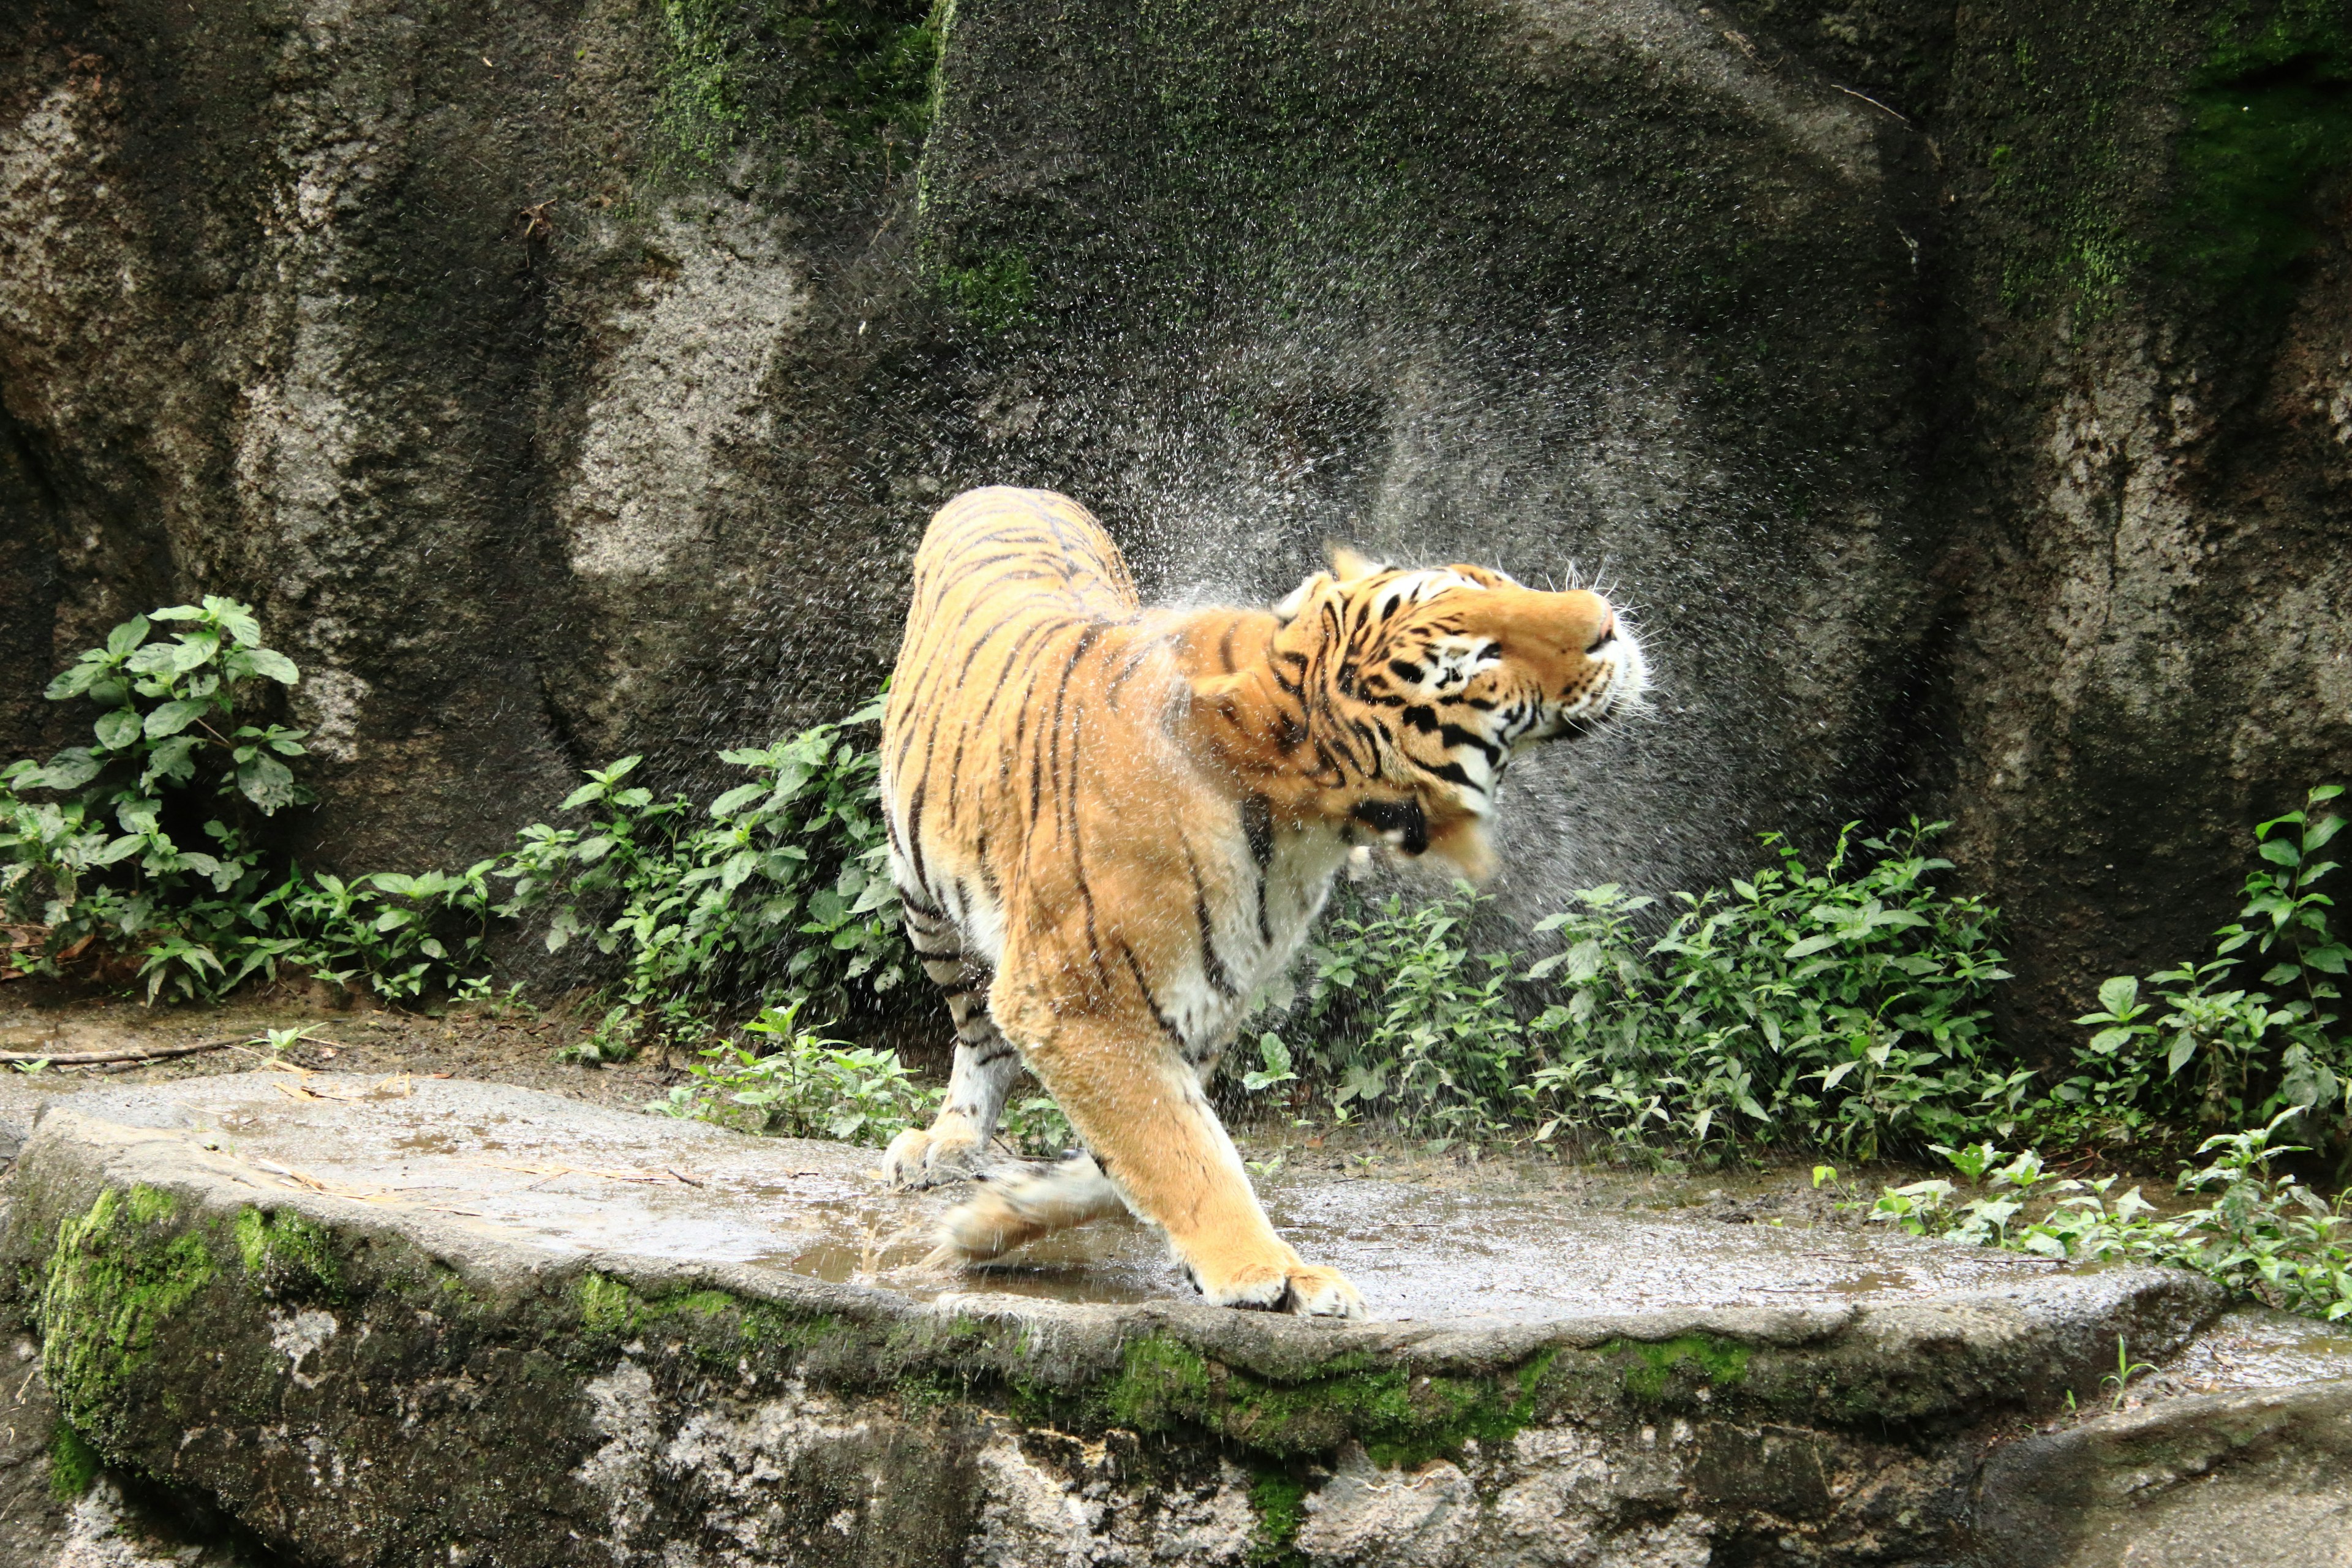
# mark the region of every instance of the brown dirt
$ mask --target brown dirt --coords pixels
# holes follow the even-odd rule
[[[73,1053],[225,1040],[240,1042],[220,1050],[131,1067],[47,1067],[38,1076],[63,1080],[145,1081],[242,1071],[272,1063],[306,1071],[353,1076],[440,1075],[518,1085],[605,1105],[635,1108],[658,1098],[684,1076],[677,1059],[659,1050],[618,1065],[582,1065],[563,1054],[594,1031],[602,1012],[576,1005],[456,1006],[413,1011],[360,1004],[339,1007],[280,989],[215,1006],[143,1005],[135,999],[25,981],[0,985],[0,1050]],[[278,1051],[263,1043],[267,1030],[305,1028],[307,1037]]]

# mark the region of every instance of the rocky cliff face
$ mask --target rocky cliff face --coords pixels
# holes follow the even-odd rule
[[[1750,857],[1753,833],[1921,810],[1958,819],[1957,859],[2012,910],[2021,1026],[2072,1010],[2085,978],[2174,955],[2228,912],[2248,823],[2352,763],[2352,569],[2339,542],[2352,448],[2347,244],[2352,47],[2326,6],[2047,23],[2030,8],[1393,0],[1265,5],[799,0],[445,6],[412,0],[174,5],[32,5],[0,68],[0,739],[16,751],[62,739],[37,691],[49,667],[134,608],[205,591],[250,597],[309,674],[293,702],[327,763],[310,847],[351,868],[466,858],[552,807],[576,767],[635,749],[686,783],[711,749],[846,710],[888,666],[912,544],[936,502],[977,481],[1054,485],[1097,508],[1157,595],[1268,596],[1297,580],[1330,536],[1403,557],[1486,559],[1534,578],[1599,573],[1640,611],[1662,667],[1661,711],[1642,728],[1543,763],[1512,803],[1513,895],[1524,908],[1579,879],[1687,883]]]

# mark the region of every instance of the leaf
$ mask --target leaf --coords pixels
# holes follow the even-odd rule
[[[2136,977],[2126,975],[2108,979],[2100,985],[2098,994],[2102,1005],[2109,1015],[2120,1016],[2135,1006],[2137,998],[2139,983]]]
[[[168,622],[183,622],[201,619],[205,612],[197,606],[186,605],[177,605],[160,609],[151,612],[151,619]]]
[[[2303,838],[2303,850],[2306,856],[2322,848],[2344,827],[2346,818],[2330,816],[2307,827]]]
[[[148,714],[143,724],[143,732],[148,739],[158,740],[176,735],[203,716],[209,704],[198,701],[181,700],[163,703]]]
[[[140,737],[142,731],[142,717],[131,709],[119,709],[101,716],[92,727],[100,743],[110,750],[120,751],[131,745]]]
[[[2267,840],[2260,845],[2258,852],[2264,859],[2284,866],[2293,867],[2300,863],[2302,853],[2300,847],[2291,839],[2281,837]]]
[[[260,753],[237,768],[237,787],[254,805],[267,815],[298,801],[300,795],[290,769],[274,756]]]
[[[2132,1039],[2136,1031],[2128,1027],[2114,1027],[2101,1031],[2089,1041],[2089,1050],[2102,1055],[2110,1054]]]
[[[94,748],[77,748],[60,752],[39,771],[36,782],[38,787],[62,791],[79,788],[98,774],[103,767],[101,756]]]
[[[383,911],[373,923],[373,930],[379,933],[388,932],[411,923],[415,917],[411,911],[400,909],[393,909]]]
[[[1805,938],[1790,945],[1786,951],[1784,956],[1790,959],[1803,958],[1838,944],[1843,938],[1843,934],[1833,932]]]
[[[1752,903],[1759,901],[1759,895],[1753,884],[1734,877],[1729,884],[1743,900]]]
[[[2347,958],[2352,958],[2352,950],[2339,942],[2308,950],[2303,956],[2303,963],[2307,967],[2334,974],[2347,973]]]
[[[130,621],[118,625],[109,634],[105,647],[106,653],[119,658],[130,654],[144,641],[152,629],[147,616],[134,616]]]
[[[91,865],[107,866],[115,864],[140,851],[147,844],[144,834],[132,834],[117,837],[110,842],[91,859]]]
[[[83,661],[76,664],[56,677],[45,689],[45,696],[51,700],[64,700],[86,692],[105,670],[104,663],[85,658]]]
[[[250,607],[241,603],[218,596],[206,595],[205,608],[238,646],[249,648],[257,647],[261,634],[258,622]]]
[[[246,657],[255,675],[289,686],[298,684],[299,678],[299,668],[289,658],[274,650],[259,647],[250,647]]]
[[[181,634],[181,640],[172,648],[171,669],[174,675],[184,675],[211,661],[218,652],[218,638],[212,634],[200,632],[195,634]]]
[[[2168,1076],[2175,1076],[2195,1056],[2196,1037],[2190,1030],[2183,1029],[2177,1034],[2174,1043],[2167,1058]]]
[[[753,802],[761,799],[769,793],[769,786],[763,784],[752,784],[739,786],[725,793],[712,802],[709,809],[713,817],[724,818],[736,814]]]

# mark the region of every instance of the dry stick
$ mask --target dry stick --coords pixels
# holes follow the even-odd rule
[[[247,1044],[251,1037],[176,1046],[72,1053],[47,1053],[19,1051],[0,1051],[0,1065],[39,1062],[55,1067],[67,1067],[116,1064],[132,1064],[171,1058]]]

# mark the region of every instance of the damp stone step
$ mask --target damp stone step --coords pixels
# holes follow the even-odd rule
[[[1278,1172],[1268,1206],[1301,1251],[1348,1270],[1373,1307],[1369,1321],[1339,1324],[1213,1309],[1188,1296],[1144,1226],[1105,1225],[987,1272],[931,1275],[918,1261],[950,1192],[893,1194],[875,1180],[871,1150],[744,1135],[492,1084],[256,1072],[86,1090],[43,1103],[6,1181],[4,1280],[58,1412],[108,1468],[211,1508],[249,1541],[299,1565],[980,1564],[1960,1563],[2002,1530],[2029,1531],[2043,1470],[2073,1488],[2056,1518],[2129,1505],[2102,1477],[2159,1438],[2131,1435],[2051,1463],[1996,1468],[2114,1367],[2119,1337],[2145,1362],[2176,1357],[2222,1309],[2214,1286],[2179,1270],[2077,1269],[1895,1236],[1593,1213],[1514,1190]],[[2319,1474],[2271,1424],[2272,1470],[2243,1472],[2236,1498]],[[2294,1517],[2326,1523],[2329,1494],[2312,1482]]]

